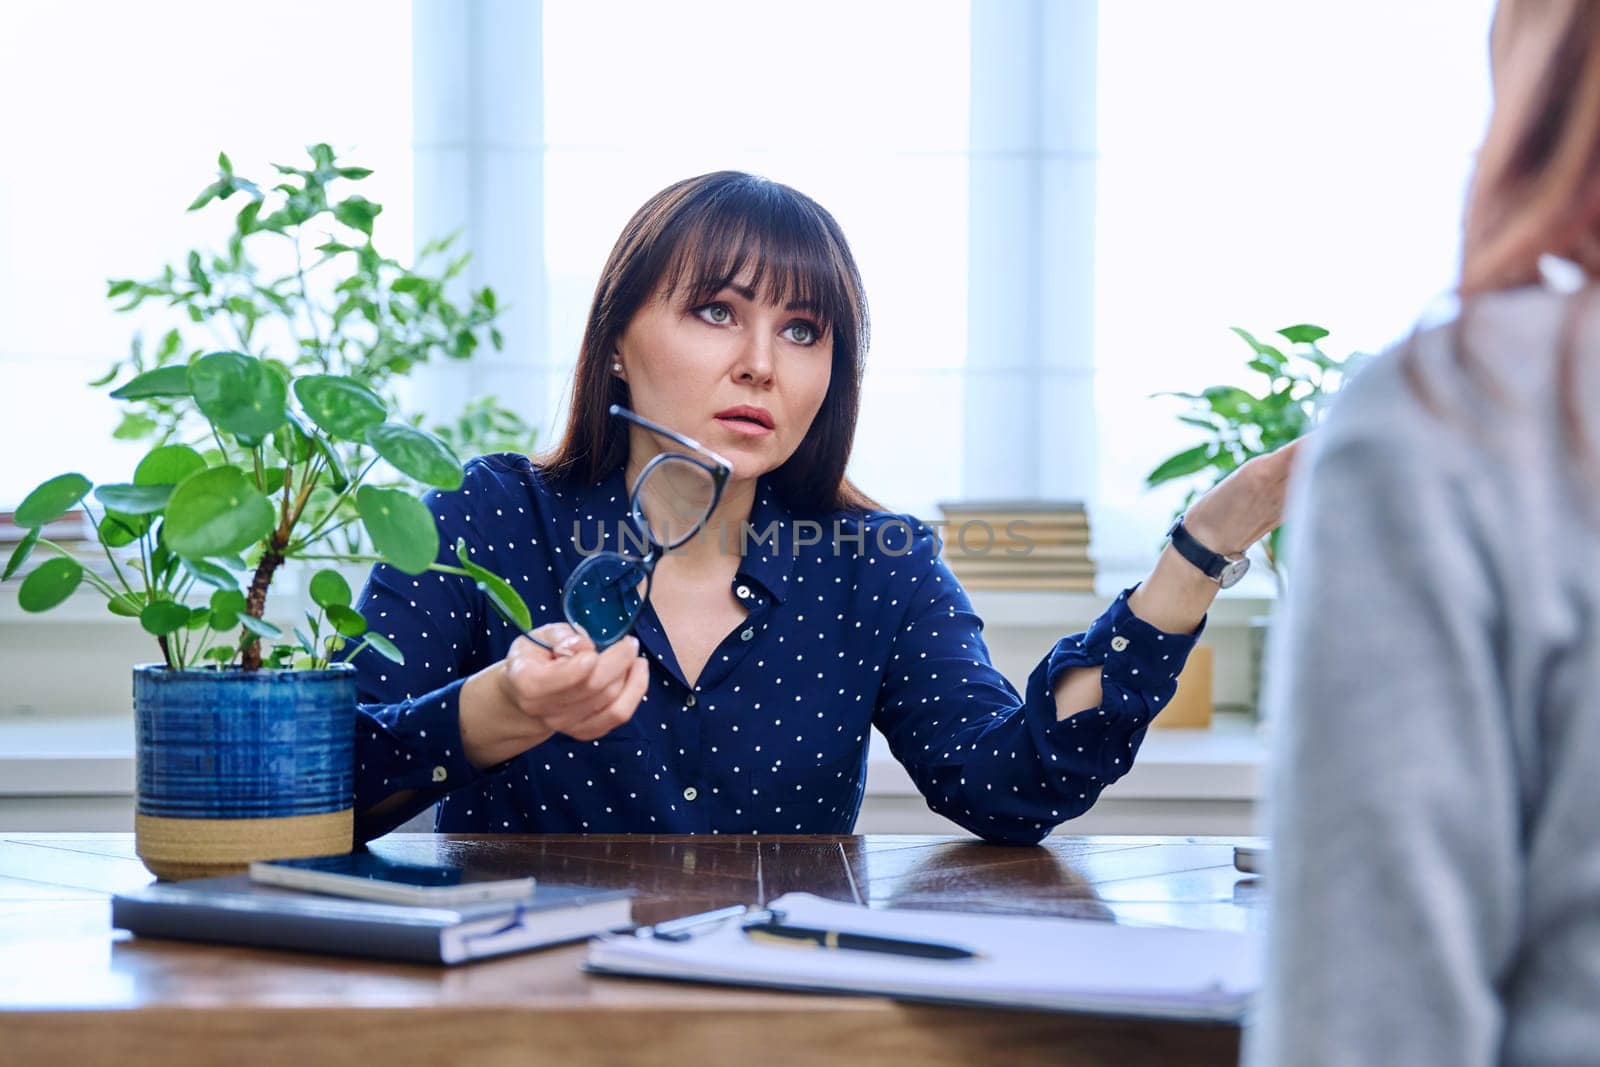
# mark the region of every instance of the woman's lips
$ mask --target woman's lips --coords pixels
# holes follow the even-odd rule
[[[748,437],[758,437],[773,434],[772,430],[750,419],[744,418],[731,418],[717,417],[715,421],[736,433]]]

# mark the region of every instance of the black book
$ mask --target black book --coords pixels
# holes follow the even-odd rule
[[[451,964],[582,939],[631,924],[631,892],[540,883],[529,898],[444,907],[379,903],[266,886],[241,875],[152,885],[112,897],[112,925],[141,936],[279,948],[397,960]]]

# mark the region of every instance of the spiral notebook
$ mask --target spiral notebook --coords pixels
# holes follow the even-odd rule
[[[979,954],[973,959],[931,960],[874,952],[767,945],[746,936],[736,918],[679,942],[627,935],[608,936],[591,942],[586,968],[590,972],[824,992],[881,995],[906,999],[1192,1020],[1238,1021],[1262,979],[1259,936],[1227,931],[1121,925],[1102,921],[866,908],[793,892],[771,902],[792,924],[898,938],[920,938],[970,947]]]

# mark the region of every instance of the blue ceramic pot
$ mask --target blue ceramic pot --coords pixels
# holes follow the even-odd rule
[[[354,669],[343,664],[321,671],[170,670],[156,664],[134,668],[138,852],[151,870],[162,877],[188,877],[241,869],[251,860],[349,851],[353,800],[353,753],[357,695]]]

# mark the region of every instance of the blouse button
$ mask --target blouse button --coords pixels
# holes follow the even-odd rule
[[[441,765],[437,765],[432,770],[432,778],[433,782],[444,782],[447,778],[447,769]]]
[[[740,640],[748,642],[753,638],[754,634],[753,629],[748,629],[748,628],[740,633]]]
[[[1115,636],[1110,643],[1113,651],[1120,652],[1124,651],[1128,647],[1129,643],[1127,638],[1123,636]]]
[[[692,708],[696,706],[697,702],[697,698],[695,694],[691,693],[686,697],[685,702],[686,707]]]
[[[685,800],[691,802],[697,799],[698,793],[697,789],[692,786],[685,788],[682,794]]]
[[[750,595],[750,588],[746,585],[739,585],[736,590],[736,596],[741,599],[747,599]]]

